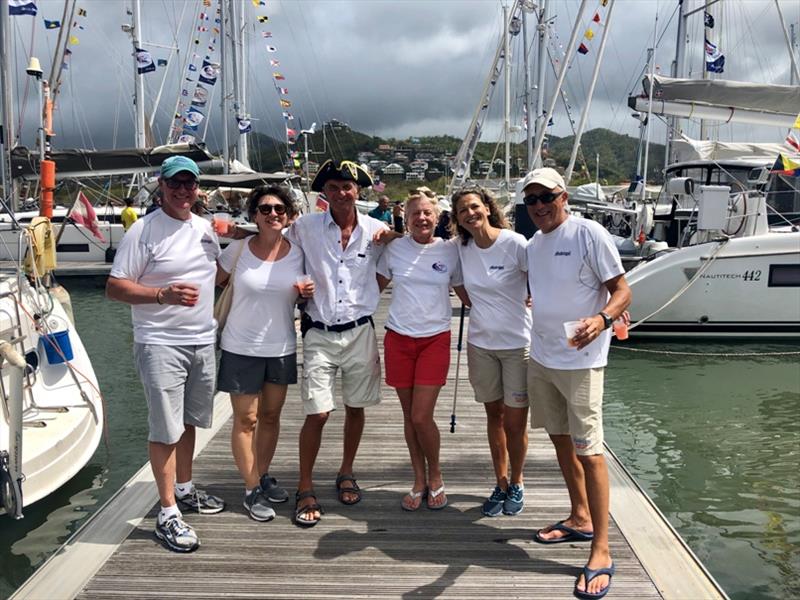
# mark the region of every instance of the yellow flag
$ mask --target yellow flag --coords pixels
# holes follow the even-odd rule
[[[793,128],[796,128],[800,129],[800,115],[799,113],[793,125]]]
[[[591,29],[587,29],[585,33],[585,37],[590,40],[593,39],[594,35],[594,33]]]
[[[78,45],[79,43],[79,39],[75,36],[71,36],[69,39],[69,44],[72,45]]]

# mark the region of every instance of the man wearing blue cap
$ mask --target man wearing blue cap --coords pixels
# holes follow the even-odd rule
[[[193,528],[183,521],[178,503],[185,509],[210,514],[223,511],[224,501],[197,489],[192,483],[192,461],[195,439],[195,427],[211,427],[216,364],[214,346],[216,325],[213,317],[214,285],[219,244],[209,222],[190,212],[198,197],[198,165],[184,156],[173,156],[163,162],[159,182],[162,197],[161,210],[149,214],[132,224],[119,246],[106,288],[108,298],[132,305],[135,362],[143,386],[149,413],[149,458],[159,492],[161,508],[154,533],[170,550],[190,553],[200,545]]]

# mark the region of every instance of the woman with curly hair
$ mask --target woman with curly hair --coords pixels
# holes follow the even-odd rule
[[[514,515],[523,510],[523,468],[528,444],[527,431],[528,400],[526,375],[530,341],[531,313],[528,304],[526,250],[527,242],[523,236],[508,229],[506,220],[490,191],[478,186],[461,188],[453,194],[451,202],[454,216],[453,233],[456,237],[464,283],[471,305],[468,334],[467,355],[470,382],[478,402],[483,403],[487,417],[487,433],[497,485],[481,508],[485,516]]]

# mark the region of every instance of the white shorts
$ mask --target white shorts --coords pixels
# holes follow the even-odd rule
[[[337,371],[341,370],[343,402],[345,406],[360,408],[375,405],[380,402],[381,367],[377,341],[373,326],[369,322],[343,332],[330,332],[315,328],[308,329],[303,339],[304,368],[301,383],[301,394],[303,399],[305,416],[335,411],[334,386]]]

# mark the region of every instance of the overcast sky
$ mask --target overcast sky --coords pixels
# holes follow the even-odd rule
[[[249,0],[243,1],[248,23],[247,108],[256,131],[282,137],[284,124],[271,72],[280,72],[299,126],[336,118],[367,134],[399,137],[448,134],[463,138],[479,99],[502,30],[502,3],[498,0],[269,0],[257,9]],[[87,11],[72,34],[78,39],[63,80],[56,119],[58,147],[128,147],[133,146],[132,63],[130,38],[120,27],[130,20],[123,0],[84,0],[77,5]],[[648,47],[652,45],[657,22],[656,65],[667,75],[675,50],[677,0],[617,0],[611,18],[608,42],[587,128],[603,127],[635,135],[637,125],[625,103],[630,91],[639,92]],[[723,0],[712,8],[717,24],[711,35],[726,58],[725,78],[787,84],[789,80],[789,56],[773,0]],[[156,57],[170,60],[153,129],[162,142],[167,134],[183,82],[191,93],[196,85],[185,81],[187,51],[205,55],[214,24],[213,8],[203,9],[201,0],[142,0],[144,46]],[[38,17],[12,17],[18,103],[26,96],[24,68],[33,38],[34,51],[48,74],[59,30],[44,30],[43,18],[61,20],[62,0],[38,0]],[[591,21],[596,11],[605,24],[608,10],[598,0],[588,1],[580,32],[591,28],[596,36],[582,39],[590,51],[574,58],[564,89],[577,124],[600,42],[603,27]],[[580,2],[576,0],[551,0],[552,31],[551,54],[561,63]],[[521,125],[522,47],[520,34],[512,51],[513,125]],[[702,12],[688,20],[693,43],[687,65],[694,76],[701,74]],[[787,132],[719,129],[720,140],[742,135],[749,141],[781,141]],[[206,142],[212,150],[221,147],[219,86],[217,82]],[[499,86],[492,105],[484,139],[498,138],[502,116],[502,90]],[[35,132],[35,92],[28,88],[22,142],[29,145]],[[147,111],[151,113],[165,69],[146,75]],[[800,33],[800,1],[780,0],[785,19]],[[558,103],[551,132],[557,135],[570,135],[570,121],[562,104]],[[533,41],[536,17],[529,15],[529,46]],[[197,16],[202,9],[211,12],[211,20],[201,24]],[[156,45],[179,45],[178,54]],[[548,63],[549,88],[556,79]],[[663,129],[655,128],[654,139],[663,139]],[[267,23],[258,23],[255,15],[269,16]],[[690,7],[700,6],[699,0],[686,0]],[[280,67],[270,67],[270,59],[280,61]],[[209,32],[197,32],[199,25],[208,26]],[[219,42],[212,59],[219,60]]]

